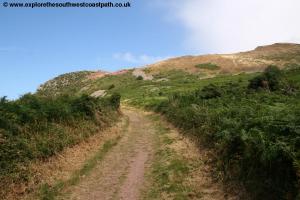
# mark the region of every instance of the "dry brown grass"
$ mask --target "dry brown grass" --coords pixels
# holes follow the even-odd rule
[[[37,192],[41,185],[46,183],[52,185],[59,180],[63,181],[68,179],[74,171],[79,170],[85,162],[88,159],[95,154],[104,143],[109,140],[117,137],[121,134],[120,130],[124,123],[124,119],[115,126],[103,131],[90,137],[84,141],[72,147],[67,148],[60,153],[50,158],[45,161],[39,161],[31,163],[29,167],[32,175],[29,180],[26,184],[22,183],[17,183],[10,186],[9,191],[5,199],[7,200],[26,199],[35,199],[35,193]]]
[[[191,56],[186,56],[174,58],[156,63],[151,65],[147,66],[149,71],[153,74],[161,73],[161,71],[176,70],[183,70],[192,73],[201,72],[205,72],[209,74],[228,73],[251,72],[263,71],[268,65],[276,65],[282,68],[286,66],[284,65],[292,60],[278,60],[278,56],[283,57],[293,54],[300,54],[300,44],[274,44],[266,46],[259,47],[252,51],[245,52],[233,54],[215,54],[211,55]],[[221,68],[218,70],[212,71],[205,69],[200,69],[195,67],[196,65],[205,63],[210,63],[215,64]]]

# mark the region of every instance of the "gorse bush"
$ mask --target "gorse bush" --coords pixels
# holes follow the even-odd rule
[[[268,89],[272,91],[278,90],[280,88],[280,84],[281,84],[283,80],[282,77],[282,73],[277,66],[270,66],[268,67],[267,67],[262,75],[255,77],[249,81],[249,88],[254,89],[262,88],[264,89]]]
[[[139,76],[135,79],[138,80],[143,80],[144,79],[143,76]]]
[[[212,84],[209,85],[204,87],[201,91],[196,94],[197,96],[203,99],[207,99],[216,98],[221,96],[221,91],[220,93],[219,88]]]
[[[117,93],[113,93],[110,98],[110,101],[112,105],[115,109],[119,109],[120,105],[120,103],[121,95]]]
[[[2,181],[0,181],[0,186],[4,186],[6,181],[11,180],[19,181],[28,179],[25,176],[29,174],[24,171],[26,164],[35,159],[44,159],[62,150],[64,147],[72,145],[89,136],[95,133],[100,129],[110,125],[113,120],[117,118],[118,114],[117,110],[120,102],[120,95],[116,94],[108,98],[96,98],[84,95],[78,97],[70,96],[58,96],[54,98],[42,97],[31,94],[26,94],[16,101],[9,101],[4,97],[0,99],[0,177]]]
[[[116,87],[114,86],[116,85],[112,84],[110,86],[109,84],[108,90],[110,90]]]
[[[245,186],[252,195],[253,199],[296,199],[299,194],[300,150],[300,110],[299,91],[296,91],[296,95],[286,95],[277,89],[282,79],[283,74],[274,67],[269,67],[262,75],[255,78],[250,81],[251,88],[257,83],[261,84],[260,80],[266,80],[272,93],[264,90],[253,91],[246,86],[241,86],[236,83],[232,83],[220,85],[209,85],[200,90],[186,94],[175,94],[155,107],[156,110],[162,113],[174,124],[183,129],[187,132],[191,132],[203,140],[216,151],[218,156],[216,161],[218,168],[224,172],[225,180],[235,179],[243,182]]]

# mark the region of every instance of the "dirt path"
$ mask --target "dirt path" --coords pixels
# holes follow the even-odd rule
[[[116,147],[114,147],[96,167],[92,171],[88,176],[83,178],[78,185],[70,188],[65,193],[70,193],[67,197],[68,199],[77,200],[81,199],[86,200],[91,199],[99,199],[103,200],[116,199],[132,200],[139,199],[139,191],[143,188],[145,170],[149,168],[153,155],[154,133],[155,131],[150,120],[144,117],[141,113],[130,110],[125,110],[123,113],[129,117],[129,125],[128,129],[124,134]]]
[[[113,148],[108,151],[102,159],[98,161],[94,168],[84,176],[80,177],[78,183],[65,188],[56,199],[86,200],[136,200],[140,199],[151,200],[192,199],[215,200],[236,200],[240,199],[236,193],[226,191],[222,184],[213,179],[211,172],[212,167],[209,164],[210,157],[204,149],[199,150],[199,146],[186,137],[178,133],[176,129],[166,122],[161,119],[161,116],[133,109],[123,109],[123,113],[129,118],[127,129],[122,131],[121,137]]]

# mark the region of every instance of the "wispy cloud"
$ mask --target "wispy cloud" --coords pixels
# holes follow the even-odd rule
[[[117,53],[113,55],[113,57],[114,59],[122,61],[133,64],[149,64],[163,60],[169,58],[169,56],[167,57],[154,56],[150,56],[145,54],[139,55],[135,55],[130,52],[127,52],[123,53]]]
[[[300,28],[299,24],[300,14],[300,0],[246,0],[192,0],[166,0],[165,2],[157,4],[167,10],[167,15],[168,19],[172,19],[182,25],[186,30],[186,34],[185,45],[189,48],[198,51],[205,50],[211,52],[229,52],[245,50],[253,48],[259,45],[268,44],[278,42],[291,42],[300,43]]]

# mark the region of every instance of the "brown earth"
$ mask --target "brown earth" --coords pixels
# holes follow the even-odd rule
[[[104,71],[98,70],[100,71],[92,72],[89,76],[88,74],[87,79],[92,79],[92,80],[96,79],[101,78],[109,74],[109,73]]]

